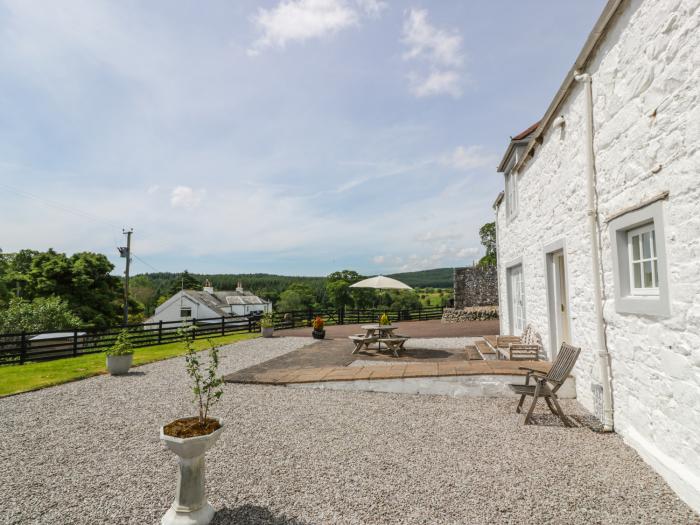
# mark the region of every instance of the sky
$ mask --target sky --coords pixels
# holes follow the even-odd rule
[[[470,265],[482,255],[478,229],[494,217],[492,205],[504,182],[495,168],[511,137],[542,117],[604,6],[604,1],[506,0],[488,2],[393,0],[221,0],[197,1],[0,0],[0,221],[0,248],[6,253],[24,249],[102,252],[122,271],[116,247],[125,244],[122,228],[134,228],[132,273],[187,270],[199,273],[277,273],[289,275],[323,275],[346,267],[368,275]]]

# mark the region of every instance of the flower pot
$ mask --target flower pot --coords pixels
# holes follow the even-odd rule
[[[313,330],[312,333],[312,337],[315,339],[324,339],[325,337],[325,330]]]
[[[274,329],[274,327],[262,327],[261,330],[262,336],[265,338],[269,338],[273,337]]]
[[[123,355],[107,355],[106,359],[107,369],[110,375],[122,375],[128,373],[132,363],[133,358],[133,354],[127,354]]]
[[[161,525],[204,525],[209,524],[215,513],[214,509],[206,499],[205,480],[205,452],[212,447],[219,438],[225,427],[222,419],[216,418],[222,427],[207,435],[188,438],[178,438],[164,434],[164,426],[160,431],[160,439],[168,449],[177,455],[179,465],[175,499],[173,503],[161,520]]]

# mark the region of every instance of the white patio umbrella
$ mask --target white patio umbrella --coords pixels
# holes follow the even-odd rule
[[[379,275],[358,282],[349,286],[357,289],[358,288],[392,289],[412,290],[412,288],[406,284],[395,279]]]

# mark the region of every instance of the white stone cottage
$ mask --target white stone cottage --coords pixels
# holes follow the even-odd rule
[[[207,283],[202,290],[181,290],[156,308],[155,314],[145,322],[151,323],[197,319],[207,319],[236,316],[246,316],[250,314],[272,312],[272,303],[264,300],[250,292],[243,289],[240,283],[235,291],[216,291]]]
[[[562,340],[583,348],[574,372],[578,400],[622,436],[695,509],[700,511],[700,6],[697,0],[610,0],[541,121],[512,140],[498,169],[505,177],[505,190],[496,201],[497,238],[501,334],[520,333],[529,322],[542,336],[547,358],[553,358]]]

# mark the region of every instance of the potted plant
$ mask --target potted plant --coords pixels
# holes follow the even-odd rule
[[[391,322],[387,314],[385,313],[384,313],[380,316],[379,320],[379,324],[383,326],[385,325],[389,325],[392,323]]]
[[[324,320],[320,316],[316,316],[312,324],[313,327],[312,336],[315,339],[324,339],[325,337]]]
[[[263,314],[260,321],[261,331],[263,337],[268,338],[273,337],[274,331],[274,318],[273,313],[269,312]]]
[[[118,335],[113,345],[106,350],[106,363],[107,369],[110,375],[122,375],[128,373],[132,364],[134,351],[128,330],[124,329]]]
[[[199,412],[197,416],[178,419],[160,428],[160,439],[168,449],[177,455],[179,465],[175,499],[173,503],[161,520],[161,525],[207,525],[212,519],[215,512],[210,503],[206,500],[205,479],[205,452],[213,446],[223,432],[224,424],[222,418],[209,418],[209,410],[223,395],[223,378],[217,374],[219,362],[218,349],[210,340],[208,365],[204,371],[200,357],[194,349],[193,340],[189,333],[185,332],[186,353],[185,357],[187,372],[192,382],[192,389]]]

